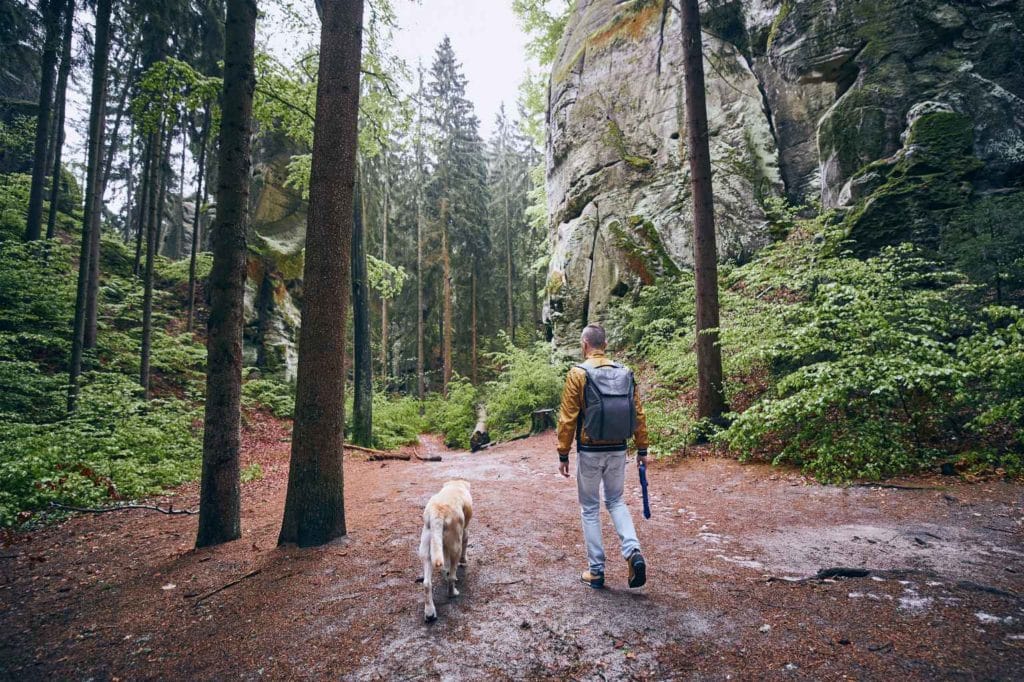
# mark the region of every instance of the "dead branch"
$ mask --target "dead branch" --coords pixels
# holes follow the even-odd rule
[[[240,577],[225,584],[203,595],[196,599],[194,606],[198,607],[202,602],[224,590],[245,580],[261,573],[263,569],[255,569]]]
[[[366,459],[369,461],[388,461],[392,460],[399,461],[410,461],[413,457],[410,455],[394,454],[384,453],[386,454],[372,455],[368,455]]]
[[[376,455],[381,455],[390,454],[385,451],[380,450],[352,444],[346,442],[343,447],[347,449],[363,452]]]
[[[860,578],[867,577],[873,572],[869,569],[842,567],[832,567],[819,570],[813,579],[821,580],[838,577],[851,578]]]
[[[414,456],[417,460],[427,462],[438,462],[442,461],[442,457],[439,455],[432,455],[425,457],[421,456],[417,451],[414,451]]]
[[[82,513],[102,513],[120,511],[134,509],[142,509],[154,511],[168,515],[193,515],[198,514],[198,510],[180,509],[174,509],[172,504],[166,509],[152,505],[138,504],[130,503],[108,507],[96,508],[77,507],[54,502],[50,502],[50,507],[57,509]]]
[[[850,487],[876,488],[912,491],[935,491],[946,490],[942,487],[926,486],[908,486],[892,484],[874,483],[852,483]]]

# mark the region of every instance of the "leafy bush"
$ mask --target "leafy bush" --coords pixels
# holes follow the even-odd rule
[[[716,438],[742,456],[796,464],[823,480],[872,479],[920,470],[941,461],[958,460],[995,463],[1007,472],[1020,471],[1024,437],[1024,360],[1019,308],[978,308],[978,289],[965,276],[907,245],[885,249],[879,256],[862,261],[840,251],[823,221],[801,223],[787,242],[766,249],[752,262],[740,268],[723,268],[721,285],[723,366],[728,400],[738,408],[731,425]],[[679,396],[695,387],[692,278],[687,275],[646,288],[634,301],[622,301],[612,315],[619,339],[630,343],[633,354],[653,366],[657,385],[647,405],[653,450],[660,453],[681,447],[694,422]],[[824,227],[827,238],[810,237]]]
[[[155,272],[161,283],[168,287],[185,285],[189,282],[190,261],[189,257],[179,260],[172,260],[161,257],[155,261]],[[212,269],[213,261],[213,253],[205,252],[197,253],[196,272],[197,280],[202,280],[208,277]]]
[[[293,418],[295,409],[295,389],[292,385],[269,379],[250,379],[244,382],[242,389],[242,398],[243,404],[249,407],[262,407],[271,411],[275,416],[283,418]]]
[[[12,173],[8,174],[0,174],[0,239],[20,239],[25,230],[26,211],[28,206],[31,183],[31,175],[23,173]]]
[[[258,462],[254,462],[242,469],[240,473],[240,479],[242,483],[247,483],[262,480],[265,475],[261,466]]]
[[[552,362],[550,345],[539,343],[524,349],[515,346],[505,338],[505,350],[489,354],[491,359],[502,368],[498,378],[486,385],[486,404],[488,431],[494,441],[529,432],[532,412],[538,409],[558,407],[564,381],[565,367]],[[473,430],[471,425],[467,437]]]
[[[24,115],[15,115],[9,123],[0,119],[0,157],[2,157],[4,166],[8,168],[28,168],[32,165],[36,127],[36,117]]]
[[[419,402],[417,398],[410,396],[391,398],[382,393],[375,393],[373,400],[373,446],[380,449],[389,450],[417,443],[419,434],[428,431],[428,420],[419,414]]]
[[[98,504],[110,499],[132,499],[156,493],[165,488],[193,479],[198,475],[201,451],[199,423],[201,415],[183,402],[174,400],[143,401],[138,396],[138,387],[130,378],[116,374],[106,373],[89,376],[81,391],[78,412],[71,418],[46,425],[11,421],[0,422],[0,526],[17,523],[19,511],[43,508],[52,501],[76,505]]]
[[[477,416],[478,393],[475,387],[465,378],[455,375],[449,383],[449,389],[447,398],[437,395],[431,397],[427,402],[427,422],[431,432],[438,433],[444,437],[445,444],[449,447],[466,447],[476,424]]]

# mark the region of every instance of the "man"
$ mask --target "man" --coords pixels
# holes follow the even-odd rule
[[[590,568],[581,574],[581,580],[593,588],[602,588],[604,584],[605,557],[602,540],[600,516],[600,488],[603,483],[605,503],[620,539],[622,556],[628,563],[628,586],[634,589],[646,583],[646,567],[630,513],[623,500],[627,440],[632,435],[637,451],[637,464],[646,464],[648,441],[645,417],[631,371],[605,357],[606,337],[604,329],[597,325],[587,325],[581,335],[583,363],[569,370],[563,391],[557,430],[560,474],[569,478],[568,456],[574,439],[577,445],[577,482],[583,529]]]

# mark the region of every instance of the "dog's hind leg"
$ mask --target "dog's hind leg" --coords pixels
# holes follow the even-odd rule
[[[458,564],[464,567],[467,565],[468,532],[464,527],[462,535],[462,546],[460,559]]]
[[[459,592],[456,588],[457,578],[457,565],[453,562],[453,558],[446,555],[444,569],[444,577],[446,582],[448,598],[451,598],[459,596]]]
[[[430,552],[430,536],[429,531],[425,528],[421,536],[421,544],[419,553],[422,561],[424,600],[424,618],[425,622],[433,622],[437,617],[436,608],[433,601],[432,590],[432,577],[434,568],[431,561]]]

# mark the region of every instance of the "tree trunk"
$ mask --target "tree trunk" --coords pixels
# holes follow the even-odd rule
[[[156,245],[155,254],[160,256],[165,236],[163,231],[167,189],[172,171],[170,163],[170,155],[173,138],[173,129],[166,131],[165,144],[161,154],[161,162],[159,166],[159,195],[156,206]]]
[[[84,337],[84,345],[87,350],[95,348],[97,340],[99,281],[100,276],[101,230],[102,210],[97,210],[92,215],[93,224],[90,233],[91,254],[86,301],[86,317]],[[100,172],[101,176],[98,194],[98,206],[102,206],[118,144],[119,131],[130,83],[126,80],[112,130],[110,144]]]
[[[686,130],[691,174],[691,186],[694,208],[694,264],[696,297],[697,367],[698,380],[697,417],[719,421],[726,408],[723,389],[721,353],[718,341],[719,316],[716,237],[714,222],[712,184],[704,78],[702,44],[698,0],[680,0],[682,32]]]
[[[89,126],[85,207],[77,283],[75,316],[73,325],[72,350],[69,373],[68,412],[76,410],[79,377],[81,372],[85,321],[85,302],[91,249],[90,232],[94,223],[91,215],[98,210],[101,198],[98,194],[101,182],[99,165],[103,144],[107,62],[109,47],[109,35],[111,0],[98,0],[96,11],[95,48]]]
[[[199,517],[196,546],[200,548],[240,538],[240,480],[242,352],[246,266],[246,243],[251,167],[252,102],[255,85],[254,56],[257,9],[256,0],[228,0],[225,33],[224,84],[222,92],[222,119],[220,135],[216,222],[212,230],[214,263],[209,279],[210,299],[207,346],[208,357]]]
[[[471,381],[474,386],[478,384],[478,355],[477,351],[478,343],[477,291],[477,263],[474,257],[471,273]]]
[[[134,121],[130,127],[128,151],[129,156],[126,177],[126,205],[123,238],[123,241],[127,243],[130,238],[133,212],[134,208],[132,204],[134,196],[134,191],[133,184],[135,164],[135,138]]]
[[[58,74],[56,96],[56,119],[52,144],[52,169],[50,191],[50,201],[47,224],[46,238],[51,239],[55,236],[57,208],[60,190],[62,151],[65,140],[65,130],[66,94],[68,78],[71,69],[74,8],[74,0],[68,0],[65,9],[60,68]]]
[[[364,447],[370,447],[372,443],[372,400],[373,396],[369,293],[367,274],[365,231],[363,221],[363,196],[361,183],[357,182],[355,190],[353,227],[352,232],[352,299],[354,332],[353,338],[354,386],[352,432],[352,441]]]
[[[300,345],[295,414],[287,495],[279,543],[296,543],[302,546],[319,545],[346,534],[343,494],[344,368],[345,329],[348,300],[356,160],[361,58],[363,0],[324,0],[309,204]]]
[[[515,325],[513,301],[513,270],[512,247],[510,217],[508,205],[508,185],[507,180],[503,183],[503,191],[505,195],[503,199],[506,251],[506,294],[507,316],[507,329],[510,340],[514,343],[515,339]]]
[[[120,128],[126,108],[128,95],[131,89],[132,84],[137,76],[133,71],[131,75],[127,76],[124,80],[121,91],[121,96],[116,110],[114,122],[111,131],[111,136],[103,166],[103,185],[104,193],[107,188],[112,171],[113,162],[117,154],[121,139],[120,132]]]
[[[179,195],[177,229],[175,243],[174,260],[181,260],[184,256],[185,220],[185,207],[184,203],[185,193],[185,181],[186,159],[188,146],[187,133],[187,127],[183,122],[181,131],[182,151],[179,178]]]
[[[200,143],[197,174],[197,184],[190,256],[188,294],[187,331],[192,332],[194,323],[197,259],[202,237],[201,220],[201,207],[205,201],[207,188],[203,185],[206,160],[207,145],[210,122],[210,110],[208,105],[204,111],[204,115]]]
[[[389,372],[388,371],[388,299],[382,295],[381,300],[381,379],[385,392],[387,389]],[[382,262],[387,264],[388,252],[388,231],[390,188],[387,163],[385,163],[384,172],[382,234]]]
[[[147,202],[148,214],[146,221],[146,251],[144,277],[143,321],[140,366],[140,384],[143,389],[143,398],[147,401],[150,397],[150,369],[152,326],[152,308],[154,281],[154,272],[157,238],[157,224],[159,220],[159,208],[158,193],[160,169],[162,162],[161,154],[163,130],[161,124],[159,130],[150,134],[150,146],[153,154],[150,165],[149,194]]]
[[[143,171],[139,188],[139,206],[137,210],[135,255],[133,266],[133,273],[136,277],[140,275],[141,257],[144,233],[148,222],[149,210],[149,189],[153,156],[152,141],[152,136],[146,136],[143,150]]]
[[[31,185],[26,224],[25,241],[39,240],[42,235],[41,225],[42,221],[43,199],[47,169],[47,159],[49,152],[49,136],[56,75],[55,71],[60,37],[61,0],[42,0],[41,7],[45,28],[45,39],[41,67],[41,79],[38,111],[34,147]]]
[[[424,339],[425,331],[423,285],[423,202],[422,189],[424,182],[423,153],[422,144],[422,107],[424,91],[422,66],[419,70],[418,107],[416,145],[417,179],[416,188],[417,276],[417,391],[419,402],[419,412],[422,417],[425,411],[425,394]]]
[[[442,346],[443,365],[442,392],[446,397],[448,393],[448,386],[452,376],[453,306],[452,270],[449,246],[447,220],[448,222],[449,205],[447,195],[441,201],[440,213],[441,221],[441,251],[443,270],[443,313]]]
[[[540,320],[538,300],[538,288],[535,270],[531,272],[531,308],[532,326],[535,333],[540,328]]]

